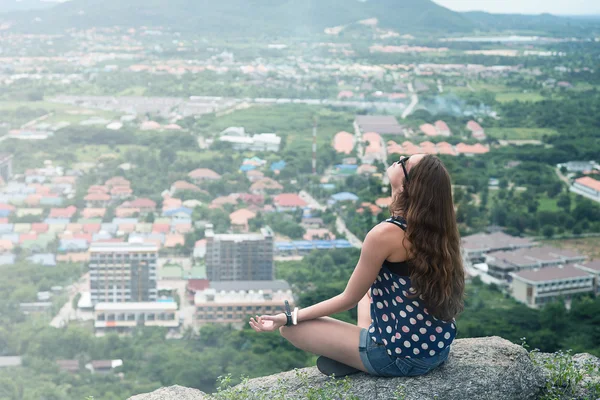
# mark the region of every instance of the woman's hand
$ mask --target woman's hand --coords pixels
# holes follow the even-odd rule
[[[251,317],[249,323],[252,328],[257,332],[271,332],[276,330],[283,326],[287,323],[287,316],[283,313],[272,316],[270,315],[256,316],[256,320],[254,317]]]

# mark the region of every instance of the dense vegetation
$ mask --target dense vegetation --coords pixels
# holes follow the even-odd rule
[[[96,339],[87,325],[73,325],[60,330],[49,327],[46,315],[25,318],[4,308],[0,312],[0,354],[20,354],[24,356],[24,364],[22,368],[4,370],[0,380],[0,399],[50,399],[54,400],[81,399],[92,394],[95,399],[120,400],[136,393],[150,391],[162,386],[178,384],[211,392],[215,390],[218,377],[231,373],[236,383],[242,375],[252,377],[267,375],[299,367],[314,365],[315,357],[296,349],[278,334],[257,334],[246,325],[240,330],[225,326],[206,325],[201,328],[199,337],[188,330],[182,340],[164,340],[165,331],[161,329],[140,329],[131,336],[121,337],[111,335]],[[600,356],[600,337],[597,327],[600,323],[600,299],[584,297],[573,300],[571,311],[566,311],[562,303],[551,304],[541,311],[530,309],[503,294],[494,286],[485,286],[476,278],[467,288],[464,312],[457,318],[458,338],[498,335],[519,344],[524,336],[530,346],[548,352],[570,348],[577,352],[588,352]],[[313,252],[303,260],[277,263],[277,277],[290,281],[300,307],[306,307],[334,296],[343,291],[358,258],[358,250]],[[73,375],[60,371],[54,362],[59,359],[78,359],[82,365],[94,359],[123,359],[124,365],[117,370],[125,375],[123,379],[113,375],[93,375],[85,369]],[[1,294],[5,297],[27,285],[23,280],[13,279],[13,284],[2,288]],[[349,323],[356,323],[356,309],[334,316]],[[38,282],[46,275],[40,268],[27,272]],[[25,271],[26,266],[16,266],[14,274]]]

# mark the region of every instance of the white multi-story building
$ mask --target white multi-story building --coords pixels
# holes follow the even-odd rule
[[[548,303],[562,296],[567,300],[571,299],[573,295],[589,293],[594,293],[594,276],[578,268],[568,265],[561,265],[556,267],[552,267],[530,270],[525,270],[510,274],[513,278],[511,284],[511,291],[512,295],[516,300],[525,304],[531,308],[539,308]]]
[[[175,328],[179,327],[180,321],[177,303],[173,302],[139,302],[117,303],[103,303],[96,304],[94,312],[94,326],[97,334],[101,334],[112,331],[119,332],[124,332],[138,326]]]
[[[575,180],[571,186],[570,191],[581,195],[595,201],[600,202],[600,181],[587,176]]]
[[[272,281],[249,281],[211,282],[209,288],[196,292],[194,299],[196,324],[200,325],[207,323],[232,323],[236,324],[247,323],[246,317],[251,316],[284,312],[284,301],[288,300],[293,310],[294,301],[292,292],[288,283],[282,280],[274,280]]]
[[[156,263],[158,255],[158,248],[155,244],[139,243],[93,243],[90,248],[90,264],[89,262],[91,300],[93,304],[104,302],[151,302],[157,299],[156,279]]]

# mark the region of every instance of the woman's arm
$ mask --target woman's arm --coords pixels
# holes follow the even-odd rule
[[[372,229],[366,236],[357,265],[343,293],[332,298],[303,309],[298,310],[298,322],[314,319],[348,310],[356,306],[368,291],[375,280],[385,259],[394,251],[398,249],[398,244],[399,236],[397,232],[398,228],[390,224],[379,224]]]

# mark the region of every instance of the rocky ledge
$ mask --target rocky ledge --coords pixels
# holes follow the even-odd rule
[[[249,380],[215,396],[206,394],[198,390],[177,386],[162,388],[151,393],[133,396],[129,400],[161,400],[256,399],[304,399],[308,398],[331,399],[363,399],[376,400],[391,399],[414,400],[434,399],[439,400],[461,399],[486,400],[519,400],[548,398],[548,387],[552,386],[552,370],[558,366],[552,354],[534,353],[533,360],[525,349],[502,338],[494,337],[460,339],[454,340],[448,360],[441,366],[425,375],[417,377],[387,378],[374,377],[361,373],[337,380],[322,375],[315,367],[307,368]],[[563,356],[558,364],[568,364],[573,374],[582,377],[576,382],[569,398],[596,399],[589,388],[600,388],[600,382],[597,375],[593,377],[588,373],[600,366],[600,359],[588,354],[580,354],[573,356]]]

